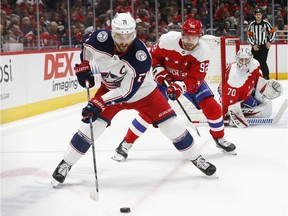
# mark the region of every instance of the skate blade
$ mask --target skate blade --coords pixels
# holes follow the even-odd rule
[[[214,174],[209,176],[207,175],[203,176],[207,179],[212,180],[218,180],[219,178],[219,177],[216,172]]]
[[[225,154],[232,155],[237,155],[237,152],[234,150],[230,152],[228,152],[224,150],[222,150]]]
[[[121,162],[126,159],[121,155],[116,153],[113,157],[110,158],[114,160],[114,161]]]
[[[59,188],[59,187],[61,183],[60,184],[57,180],[53,179],[52,178],[51,183],[52,187],[55,189]]]

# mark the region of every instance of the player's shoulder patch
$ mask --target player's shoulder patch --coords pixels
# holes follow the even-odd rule
[[[137,60],[141,61],[145,61],[147,58],[147,54],[142,50],[138,50],[135,55]]]
[[[100,31],[97,35],[97,40],[100,42],[105,42],[108,38],[108,33],[105,31]]]

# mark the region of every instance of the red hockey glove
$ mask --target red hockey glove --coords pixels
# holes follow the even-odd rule
[[[79,84],[84,88],[86,88],[86,82],[87,80],[89,84],[89,88],[93,87],[95,84],[94,76],[91,70],[89,63],[89,61],[85,60],[83,60],[80,64],[76,64],[74,68],[75,73],[77,77]]]
[[[167,88],[166,93],[169,99],[174,100],[178,99],[182,94],[183,93],[182,89],[178,84],[174,83],[172,84]]]
[[[153,69],[153,73],[154,79],[158,84],[162,86],[167,87],[165,84],[164,80],[165,80],[170,84],[172,80],[172,78],[166,70],[159,71],[164,68],[160,67],[157,67]]]
[[[101,112],[105,109],[105,105],[102,99],[100,98],[101,99],[92,98],[88,104],[82,110],[82,117],[83,115],[82,121],[85,123],[89,123],[89,119],[91,116],[93,122],[98,118]]]

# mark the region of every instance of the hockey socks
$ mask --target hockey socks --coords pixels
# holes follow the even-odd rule
[[[90,140],[86,137],[79,131],[78,131],[72,138],[68,147],[64,155],[63,159],[70,165],[74,165],[89,149],[91,145],[90,142]]]
[[[185,158],[189,159],[196,167],[206,175],[209,176],[213,175],[216,171],[216,167],[214,165],[207,161],[200,154],[198,149],[196,145],[194,145],[194,141],[193,138],[190,133],[186,130],[184,134],[178,139],[173,141],[174,146],[183,154]]]
[[[199,156],[199,152],[198,148],[194,144],[194,140],[190,133],[186,130],[181,136],[173,140],[173,143],[177,150],[183,154],[185,158],[186,158],[189,160],[194,160]]]
[[[142,134],[146,131],[150,124],[148,123],[149,121],[149,119],[148,119],[143,116],[139,114],[132,122],[131,125],[128,130],[126,134],[124,139],[128,142],[127,143],[133,144]]]
[[[87,152],[91,145],[87,138],[84,138],[83,134],[79,131],[75,133],[70,142],[70,144],[67,149],[63,157],[63,159],[58,165],[52,175],[52,176],[57,182],[52,181],[52,186],[56,186],[58,181],[60,183],[63,183],[65,180],[70,170],[75,163]]]

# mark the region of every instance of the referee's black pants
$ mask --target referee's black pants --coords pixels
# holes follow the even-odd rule
[[[266,80],[269,80],[269,69],[267,64],[267,60],[269,48],[268,50],[265,45],[259,45],[259,49],[260,50],[256,51],[252,48],[252,53],[255,59],[259,61],[260,65],[260,68],[262,72],[263,76]]]

